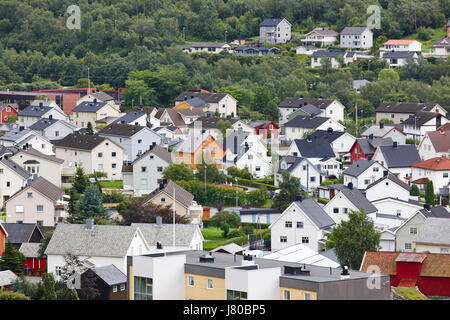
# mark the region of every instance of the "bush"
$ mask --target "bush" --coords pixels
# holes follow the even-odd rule
[[[234,230],[229,231],[227,237],[228,238],[234,238],[239,237],[244,235],[244,233],[243,232],[236,229],[232,229]]]
[[[28,297],[22,293],[18,292],[5,291],[0,293],[0,300],[32,300],[30,299],[32,298]]]
[[[125,196],[121,193],[116,191],[112,191],[111,193],[103,193],[102,196],[103,203],[120,203],[124,201],[125,200]]]
[[[326,204],[330,201],[329,200],[322,198],[318,198],[317,201],[318,202],[322,204]]]

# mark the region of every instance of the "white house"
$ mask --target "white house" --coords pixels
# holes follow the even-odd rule
[[[191,45],[182,45],[176,46],[181,49],[185,52],[190,54],[195,53],[204,52],[209,53],[213,53],[217,54],[223,51],[230,53],[231,53],[231,47],[227,43],[219,42],[197,42]]]
[[[205,112],[209,111],[213,113],[219,113],[223,117],[231,116],[232,118],[237,116],[237,101],[231,94],[225,93],[210,92],[206,90],[200,89],[191,89],[178,95],[175,99],[175,107],[182,103],[195,98],[198,98],[203,101],[206,105],[203,109],[204,113]]]
[[[311,55],[316,51],[320,49],[315,46],[311,45],[303,45],[296,47],[296,54]]]
[[[70,134],[78,130],[75,126],[66,121],[49,118],[43,118],[38,121],[28,128],[37,132],[49,140],[56,140],[61,139]]]
[[[365,49],[370,49],[373,45],[373,34],[371,30],[366,27],[345,27],[340,34],[340,47],[344,48]]]
[[[98,132],[99,136],[107,138],[119,145],[124,149],[124,155],[126,161],[132,162],[139,156],[147,150],[155,143],[158,145],[161,143],[161,137],[152,130],[147,127],[132,125],[113,123]]]
[[[0,137],[0,145],[7,147],[12,147],[14,146],[20,148],[24,146],[32,147],[37,150],[47,155],[54,155],[52,143],[46,138],[41,135],[37,132],[30,129],[25,129],[21,126],[10,131]]]
[[[347,168],[343,173],[343,180],[345,186],[351,183],[353,187],[361,190],[366,189],[369,185],[378,180],[382,178],[387,170],[385,167],[378,162],[370,160],[364,158],[360,158]]]
[[[286,171],[292,176],[300,179],[300,188],[301,188],[307,191],[310,191],[319,187],[322,182],[329,177],[323,172],[307,158],[292,156],[285,156],[280,160],[279,165],[278,171],[274,175],[274,182],[275,186],[279,186],[279,185],[282,180],[282,172]]]
[[[320,68],[322,65],[322,58],[326,58],[330,59],[332,68],[341,68],[340,58],[338,57],[342,57],[342,62],[347,65],[348,64],[356,61],[356,56],[353,52],[341,51],[337,51],[319,50],[314,52],[311,56],[311,68]]]
[[[411,115],[403,122],[404,128],[404,133],[408,135],[408,137],[413,138],[419,140],[423,138],[426,132],[438,130],[442,126],[450,121],[444,116],[437,112],[418,112],[417,114]]]
[[[381,232],[379,245],[381,246],[380,251],[384,251],[393,252],[395,251],[395,231],[398,227],[393,227],[395,228],[387,229]]]
[[[323,250],[327,235],[331,230],[335,223],[314,199],[303,199],[299,196],[281,215],[281,216],[270,225],[271,233],[271,250],[276,251],[300,243],[307,246],[314,251],[318,252]]]
[[[242,209],[237,212],[241,219],[241,222],[251,223],[255,223],[270,224],[278,218],[282,213],[279,209],[265,208],[250,208],[248,209]]]
[[[449,174],[450,172],[450,160],[447,156],[443,155],[444,156],[433,158],[415,163],[411,165],[412,169],[412,173],[411,182],[415,184],[415,181],[423,178],[427,178],[428,180],[433,182],[434,191],[435,190],[449,186],[450,182]]]
[[[305,39],[302,39],[301,42],[307,44],[316,44],[314,43],[320,44],[320,47],[333,45],[337,40],[338,33],[335,31],[329,28],[325,27],[318,27],[311,31],[312,32],[307,33]]]
[[[68,120],[68,116],[59,108],[41,106],[29,106],[18,113],[18,124],[26,128],[30,127],[32,125],[38,121],[43,118],[49,118],[66,121]]]
[[[387,61],[389,66],[392,67],[405,66],[408,62],[408,60],[417,61],[419,57],[419,56],[416,52],[400,51],[390,51],[392,52],[388,52],[384,53],[382,59],[386,60]]]
[[[0,208],[3,208],[4,202],[8,199],[23,187],[25,187],[30,178],[32,178],[31,174],[27,171],[20,165],[9,159],[10,156],[4,155],[0,157]]]
[[[301,139],[306,138],[305,135],[306,133],[310,133],[311,131],[322,130],[326,131],[331,129],[333,131],[339,131],[343,132],[345,130],[345,126],[330,118],[322,117],[311,117],[303,116],[299,115],[293,119],[285,123],[284,122],[285,134],[285,139],[289,141],[296,139]]]
[[[424,207],[419,201],[409,199],[406,201],[395,197],[396,195],[394,194],[390,197],[374,200],[372,200],[372,204],[377,208],[378,212],[395,217],[399,217],[407,219],[413,215],[418,210]]]
[[[383,58],[385,53],[394,52],[412,52],[416,53],[421,51],[422,44],[416,40],[403,40],[391,39],[384,43],[383,45],[384,46],[379,49],[380,53],[380,58]]]
[[[436,156],[441,157],[445,155],[450,158],[450,131],[444,131],[443,129],[436,131],[430,131],[426,132],[418,147],[418,151],[420,156],[422,160],[427,160],[436,157]]]
[[[386,138],[390,137],[394,141],[398,143],[398,145],[402,145],[406,143],[406,135],[397,125],[389,124],[385,124],[382,122],[380,122],[379,125],[374,125],[370,126],[363,132],[361,134],[362,137],[369,138],[372,134],[374,138]]]
[[[410,197],[410,186],[396,177],[395,175],[386,173],[385,176],[367,186],[365,193],[366,198],[371,201],[382,199],[395,196],[395,198],[403,200],[408,201]]]

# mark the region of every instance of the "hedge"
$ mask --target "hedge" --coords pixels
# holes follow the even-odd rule
[[[323,198],[319,198],[318,197],[317,202],[324,204],[326,204],[330,201],[328,200]]]
[[[228,179],[234,180],[232,179],[237,179],[238,183],[245,186],[253,187],[261,189],[261,188],[265,188],[268,190],[275,190],[279,189],[279,188],[273,185],[263,183],[259,182],[256,182],[252,180],[240,178],[236,178],[228,177]]]
[[[0,300],[31,300],[31,298],[27,296],[22,293],[18,292],[6,291],[0,293]]]
[[[257,223],[243,222],[241,222],[240,225],[243,226],[251,226],[255,229],[256,229],[260,227],[261,229],[265,229],[269,228],[270,224],[262,224],[262,223],[258,225]],[[211,220],[210,219],[206,219],[204,220],[203,221],[203,227],[206,228],[212,226]]]

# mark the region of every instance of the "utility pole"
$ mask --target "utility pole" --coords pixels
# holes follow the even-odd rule
[[[235,185],[236,189],[236,210],[238,207],[238,193],[237,182],[237,178],[235,179],[236,183],[236,187]]]
[[[173,246],[175,249],[175,243],[176,245],[175,238],[175,208],[176,200],[175,195],[176,197],[175,190],[175,186],[173,189],[173,207],[172,205],[173,209]]]
[[[90,67],[87,68],[88,72],[88,86],[89,90],[88,88],[88,93],[90,93],[90,75],[89,70],[90,72],[89,68]]]

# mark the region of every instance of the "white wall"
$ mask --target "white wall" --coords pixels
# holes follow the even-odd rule
[[[395,197],[402,200],[407,201],[410,196],[409,191],[388,179],[385,179],[369,189],[366,189],[366,198],[370,201],[391,197]]]
[[[400,216],[407,219],[417,212],[419,210],[423,208],[423,207],[404,202],[398,201],[394,199],[386,199],[384,200],[371,202],[377,208],[379,213],[388,214],[395,216],[397,215],[397,211],[400,210]],[[394,194],[390,196],[395,196]]]

